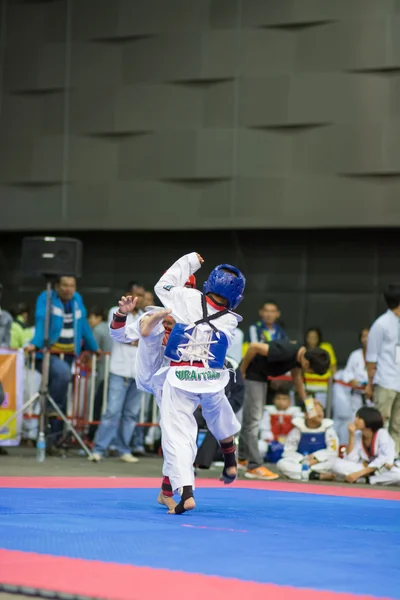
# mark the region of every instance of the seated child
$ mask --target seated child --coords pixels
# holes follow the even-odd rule
[[[264,414],[260,424],[258,445],[260,454],[266,462],[276,463],[282,456],[287,437],[293,426],[292,421],[292,417],[301,415],[301,408],[291,405],[290,390],[288,385],[281,384],[276,390],[274,398],[274,405],[267,405],[264,409]]]
[[[349,439],[345,457],[342,459],[338,458],[334,463],[332,469],[336,479],[352,483],[368,482],[371,484],[400,485],[400,461],[396,460],[395,446],[394,441],[384,426],[382,416],[376,408],[365,406],[357,410],[355,421],[348,425]]]
[[[322,405],[315,400],[304,415],[293,418],[293,427],[288,436],[284,448],[283,456],[276,466],[286,477],[300,481],[303,461],[307,461],[310,468],[309,478],[315,480],[320,479],[320,474],[330,473],[333,465],[338,455],[338,438],[333,426],[333,420],[324,418],[324,411]]]

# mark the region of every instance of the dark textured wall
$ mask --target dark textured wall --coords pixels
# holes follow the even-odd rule
[[[400,166],[400,2],[396,0],[73,0],[35,1],[1,0],[0,229],[178,229],[352,226],[392,226],[400,224],[399,182]]]
[[[247,290],[239,311],[245,318],[244,327],[256,320],[259,306],[267,299],[275,299],[280,303],[283,317],[292,339],[302,340],[305,329],[310,326],[320,326],[327,340],[332,342],[342,363],[358,343],[357,336],[360,329],[370,324],[378,314],[384,310],[381,293],[387,283],[399,281],[400,250],[397,230],[299,231],[269,231],[252,230],[237,232],[187,232],[183,233],[107,232],[80,233],[79,237],[83,242],[83,275],[79,283],[79,290],[83,295],[87,306],[96,303],[110,308],[124,291],[128,280],[137,279],[150,288],[169,265],[185,252],[200,251],[207,261],[197,277],[201,287],[207,271],[218,263],[229,262],[241,268],[247,277]],[[33,302],[45,283],[39,279],[22,279],[20,267],[21,234],[2,234],[0,238],[0,279],[5,287],[4,307],[14,299],[24,299]]]

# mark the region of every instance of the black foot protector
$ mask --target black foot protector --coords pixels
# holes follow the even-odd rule
[[[219,480],[228,485],[235,481],[237,476],[237,472],[233,475],[227,474],[227,469],[233,467],[237,468],[237,464],[235,450],[235,445],[233,439],[231,442],[221,443],[221,448],[224,458],[224,467],[222,473]]]
[[[186,500],[193,497],[193,491],[192,486],[184,486],[180,502],[179,503],[175,508],[175,513],[178,514],[182,514],[186,511],[184,507],[184,504]]]
[[[314,471],[311,471],[309,476],[309,480],[313,480],[316,481],[320,480],[320,474]]]

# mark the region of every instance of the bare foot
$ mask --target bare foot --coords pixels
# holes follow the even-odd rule
[[[189,497],[184,503],[184,507],[185,511],[189,511],[194,509],[196,505],[193,497]],[[177,514],[175,511],[175,506],[174,508],[168,511],[168,514]]]
[[[158,503],[167,507],[170,511],[175,509],[176,504],[178,503],[171,497],[165,496],[162,491],[161,489],[160,491],[157,500]]]
[[[154,313],[145,316],[141,319],[140,326],[140,332],[143,337],[148,337],[151,333],[157,324],[159,323],[167,316],[171,313],[171,309],[161,309]]]
[[[220,481],[224,482],[225,484],[229,484],[234,482],[237,476],[238,471],[237,467],[233,466],[226,469],[226,472],[229,477],[230,478],[224,477],[224,474],[221,474],[220,479]]]

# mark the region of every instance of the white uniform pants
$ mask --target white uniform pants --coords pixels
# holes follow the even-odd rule
[[[400,485],[400,467],[395,465],[390,470],[383,467],[380,471],[370,476],[370,484],[373,485],[379,484],[384,485]],[[355,462],[345,459],[338,459],[335,461],[332,469],[338,480],[344,481],[346,476],[361,470],[365,468],[362,462]]]
[[[223,390],[212,393],[193,394],[172,386],[166,379],[163,387],[162,398],[160,405],[162,440],[162,444],[164,460],[163,473],[170,478],[172,489],[175,491],[181,487],[191,485],[194,489],[194,475],[193,466],[197,452],[197,423],[193,413],[201,403],[203,416],[211,433],[219,441],[238,434],[240,426],[228,401]]]
[[[293,457],[290,456],[280,459],[277,464],[278,470],[284,475],[290,479],[297,480],[301,480],[302,462],[304,458],[303,456],[297,453],[293,453]],[[332,472],[332,468],[336,458],[332,458],[314,465],[310,467],[310,471],[321,473],[327,473]]]

